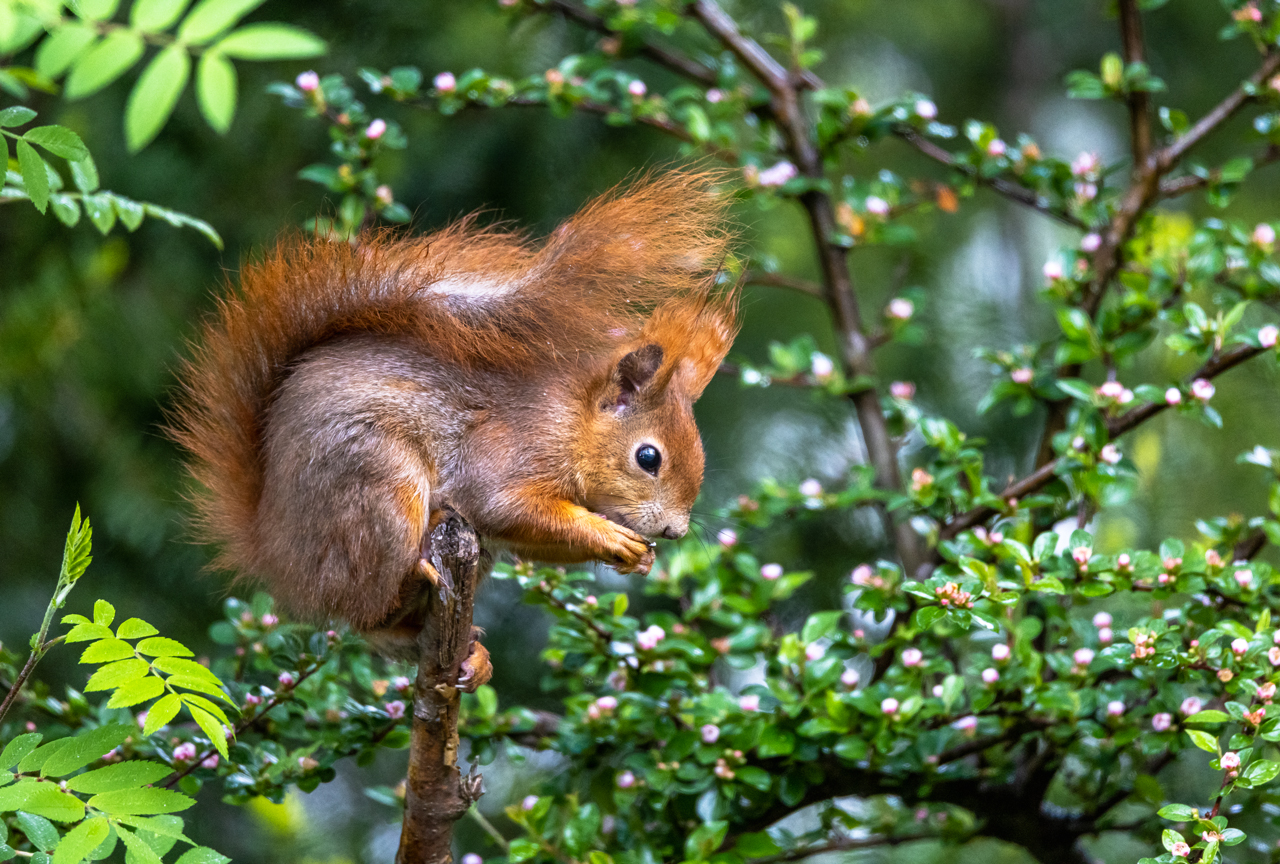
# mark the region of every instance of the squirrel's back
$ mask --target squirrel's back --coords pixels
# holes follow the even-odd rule
[[[193,355],[180,372],[182,388],[170,434],[191,453],[190,472],[203,490],[195,499],[201,538],[220,543],[219,565],[241,570],[255,560],[257,511],[263,495],[263,436],[268,407],[295,360],[310,349],[352,333],[385,334],[408,342],[438,361],[475,376],[559,376],[587,381],[608,374],[619,350],[645,331],[666,347],[671,357],[699,352],[699,330],[734,301],[714,288],[714,269],[727,255],[723,197],[714,192],[715,173],[673,172],[642,180],[599,198],[538,244],[517,233],[479,226],[473,217],[424,238],[398,239],[386,233],[362,239],[358,245],[299,237],[282,240],[264,261],[244,266],[238,291],[230,291],[201,332]]]

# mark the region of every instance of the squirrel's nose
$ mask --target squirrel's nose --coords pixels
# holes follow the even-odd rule
[[[669,539],[678,539],[684,536],[687,532],[687,526],[668,525],[662,533],[662,537]]]

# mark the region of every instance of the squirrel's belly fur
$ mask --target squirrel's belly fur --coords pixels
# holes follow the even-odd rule
[[[358,245],[299,238],[282,241],[264,262],[245,266],[238,289],[222,301],[181,372],[183,390],[170,432],[189,452],[199,533],[220,546],[218,564],[265,583],[287,609],[311,618],[344,618],[363,631],[383,627],[404,610],[432,510],[448,502],[483,535],[528,555],[563,561],[621,560],[634,570],[644,553],[641,534],[681,533],[701,480],[702,455],[690,407],[718,366],[736,331],[735,291],[716,288],[716,272],[728,252],[723,203],[709,174],[675,172],[606,195],[537,244],[518,234],[478,227],[472,218],[425,238],[366,237]],[[639,472],[633,460],[637,440],[664,449],[662,471]]]

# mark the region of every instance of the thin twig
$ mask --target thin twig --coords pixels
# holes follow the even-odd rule
[[[1214,169],[1205,176],[1187,175],[1160,182],[1159,197],[1163,199],[1176,197],[1221,181],[1222,177],[1222,169]],[[1253,171],[1280,160],[1280,146],[1271,144],[1253,159]]]
[[[467,813],[494,841],[505,853],[510,853],[510,843],[481,812],[476,804],[473,804]]]
[[[715,71],[672,48],[658,44],[647,39],[643,39],[638,48],[638,53],[664,67],[707,86],[715,86],[717,78]],[[549,5],[564,16],[591,30],[611,36],[618,36],[619,32],[611,28],[603,18],[567,0],[550,0]]]
[[[809,295],[820,299],[824,297],[824,288],[820,285],[810,281],[784,275],[762,271],[750,271],[744,280],[745,284],[753,284],[787,289]]]

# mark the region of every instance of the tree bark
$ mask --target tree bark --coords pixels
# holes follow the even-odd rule
[[[463,776],[458,766],[459,739],[457,732],[460,692],[457,686],[462,665],[471,651],[474,595],[481,568],[481,551],[473,528],[455,512],[447,508],[430,534],[429,559],[440,577],[440,584],[430,592],[425,623],[418,637],[420,654],[416,685],[404,817],[397,864],[447,864],[452,861],[453,826],[482,794],[480,775]]]

